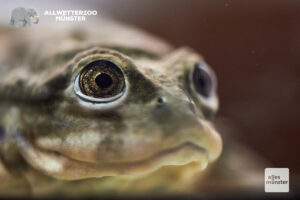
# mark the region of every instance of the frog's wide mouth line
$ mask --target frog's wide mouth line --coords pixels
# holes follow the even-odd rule
[[[28,143],[25,148],[22,148],[22,153],[27,161],[34,167],[39,170],[44,172],[49,175],[60,179],[73,180],[96,177],[113,176],[136,176],[152,172],[164,166],[177,166],[189,164],[193,162],[199,164],[199,170],[205,169],[208,164],[208,153],[206,149],[191,142],[185,142],[175,147],[164,150],[148,158],[139,161],[112,163],[92,163],[76,160],[65,155],[56,152],[48,151],[38,148],[33,145]]]

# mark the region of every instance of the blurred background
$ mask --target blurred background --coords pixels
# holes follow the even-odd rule
[[[214,1],[208,0],[101,0],[88,0],[86,1],[53,1],[47,3],[38,1],[18,1],[10,2],[5,5],[7,13],[18,4],[25,6],[29,5],[40,10],[81,8],[98,9],[98,17],[106,16],[127,23],[134,25],[162,38],[168,41],[176,47],[183,46],[189,46],[201,53],[216,72],[218,79],[218,91],[220,99],[220,108],[216,122],[230,124],[235,130],[234,137],[239,141],[249,146],[260,155],[267,159],[273,167],[290,167],[290,176],[292,177],[300,174],[299,148],[300,144],[300,111],[299,107],[300,93],[300,0],[218,0]]]

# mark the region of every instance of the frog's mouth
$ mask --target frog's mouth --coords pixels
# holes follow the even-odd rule
[[[154,171],[164,166],[180,166],[195,163],[199,166],[199,170],[206,168],[209,159],[207,150],[204,148],[191,142],[185,142],[178,146],[160,152],[146,159],[132,162],[108,163],[91,163],[73,159],[59,153],[40,149],[29,143],[21,146],[22,148],[22,153],[26,160],[35,168],[47,174],[56,178],[68,180],[84,179],[85,178],[111,176],[136,176]]]

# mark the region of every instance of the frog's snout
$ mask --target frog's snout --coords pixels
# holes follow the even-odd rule
[[[161,135],[164,139],[163,143],[167,143],[175,145],[179,145],[181,143],[189,142],[194,144],[206,150],[208,154],[209,161],[212,161],[219,157],[222,150],[222,142],[221,138],[219,134],[211,122],[207,120],[199,113],[195,107],[194,103],[190,99],[183,97],[179,98],[175,98],[171,96],[164,96],[162,95],[156,99],[156,105],[152,109],[152,120],[159,129]]]

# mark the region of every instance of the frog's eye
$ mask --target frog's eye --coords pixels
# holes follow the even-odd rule
[[[114,63],[110,61],[104,60],[98,60],[88,64],[81,72],[76,78],[75,83],[75,90],[76,94],[84,100],[89,101],[95,103],[101,103],[110,102],[120,98],[124,94],[125,88],[125,79],[123,74],[119,67]]]
[[[215,92],[216,88],[216,78],[214,73],[205,63],[201,62],[197,62],[194,67],[192,78],[195,90],[201,95],[207,98],[212,96]]]
[[[214,115],[218,108],[218,100],[216,92],[217,84],[216,76],[215,75],[212,69],[204,62],[197,62],[194,66],[194,68],[192,72],[191,70],[190,77],[190,85],[192,93],[197,100],[200,104],[205,117],[209,119],[211,119]]]

